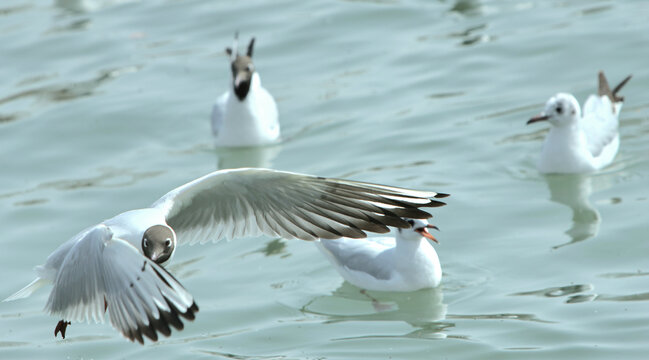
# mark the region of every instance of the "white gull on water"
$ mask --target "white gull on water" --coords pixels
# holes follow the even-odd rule
[[[280,128],[276,103],[272,96],[261,84],[261,80],[252,60],[255,38],[251,39],[245,55],[238,54],[237,45],[237,34],[235,34],[235,40],[232,48],[227,48],[226,52],[230,57],[232,76],[231,89],[218,98],[212,110],[211,123],[216,145],[227,147],[254,146],[273,144],[279,140]]]
[[[441,280],[442,274],[441,266],[436,251],[427,239],[438,242],[426,229],[437,228],[422,219],[405,219],[410,227],[397,229],[396,237],[363,239],[345,238],[334,240],[325,240],[317,241],[316,245],[329,260],[345,280],[358,287],[369,290],[384,291],[411,291],[438,286]]]
[[[162,267],[172,259],[178,243],[202,243],[221,239],[264,235],[307,240],[367,237],[366,231],[384,233],[389,231],[388,226],[408,229],[412,226],[401,217],[426,219],[432,216],[419,207],[437,207],[445,204],[437,200],[448,195],[368,183],[306,175],[266,169],[244,168],[216,171],[174,189],[146,208],[127,211],[84,230],[57,248],[47,259],[45,264],[36,268],[38,278],[4,301],[26,298],[46,283],[54,284],[44,310],[61,319],[55,329],[55,337],[59,331],[65,337],[66,326],[72,321],[104,322],[104,313],[108,311],[111,324],[128,339],[142,343],[145,336],[156,342],[159,333],[169,337],[172,328],[183,330],[183,319],[193,320],[198,309],[192,295],[170,274]]]
[[[542,173],[581,173],[590,172],[603,168],[612,162],[616,155],[619,147],[618,118],[624,98],[616,95],[632,76],[627,77],[611,91],[604,74],[600,71],[599,78],[598,94],[589,96],[584,105],[583,114],[578,102],[573,95],[566,93],[559,93],[549,99],[542,114],[530,119],[527,124],[543,121],[549,121],[552,126],[544,142],[538,167]]]

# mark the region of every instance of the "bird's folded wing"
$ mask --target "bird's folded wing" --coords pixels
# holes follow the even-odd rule
[[[584,105],[583,114],[583,118],[580,125],[586,136],[589,152],[595,157],[599,156],[605,147],[611,143],[618,135],[618,113],[622,103],[620,102],[614,107],[610,100],[607,96],[602,96],[590,95]]]
[[[143,343],[143,334],[155,342],[158,338],[158,332],[168,336],[171,332],[170,325],[179,330],[183,328],[181,316],[192,321],[198,309],[191,296],[174,277],[149,259],[143,256],[128,242],[114,238],[111,230],[102,224],[91,230],[72,247],[65,258],[57,275],[46,306],[47,311],[66,320],[81,321],[93,319],[97,322],[103,322],[106,306],[113,326],[132,341]]]
[[[168,223],[176,232],[180,242],[202,242],[224,238],[255,236],[262,234],[307,240],[314,240],[319,238],[332,239],[342,237],[362,238],[366,236],[365,231],[384,233],[389,231],[388,226],[406,228],[410,225],[401,218],[430,218],[430,214],[418,208],[440,206],[445,204],[435,199],[448,195],[359,182],[311,176],[273,170],[249,168],[217,171],[182,186],[168,193],[152,205],[164,211]]]
[[[213,107],[211,116],[212,128],[213,136],[217,136],[222,126],[225,114],[225,109],[228,93],[226,93],[217,99],[217,100]]]
[[[322,252],[334,263],[341,267],[351,270],[365,273],[377,279],[385,280],[390,279],[392,273],[388,265],[380,259],[379,254],[384,250],[395,245],[395,241],[393,237],[391,241],[387,239],[380,243],[372,241],[365,241],[353,239],[327,240],[322,240],[316,243]]]

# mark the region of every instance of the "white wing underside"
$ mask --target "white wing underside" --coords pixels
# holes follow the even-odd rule
[[[595,158],[601,155],[607,146],[613,144],[618,137],[618,116],[622,106],[622,102],[617,102],[614,107],[607,96],[590,95],[584,105],[583,114],[580,125],[585,134],[589,151]]]
[[[131,341],[136,340],[143,343],[143,335],[155,341],[158,337],[157,331],[167,336],[171,333],[170,325],[181,330],[183,326],[179,316],[192,320],[197,309],[192,297],[175,278],[149,259],[143,256],[128,242],[114,238],[109,228],[103,225],[98,225],[81,237],[69,250],[61,264],[46,305],[46,311],[65,320],[103,322],[106,305],[112,325]]]
[[[429,218],[430,214],[417,208],[445,204],[432,198],[447,196],[433,192],[417,191],[373,184],[311,176],[265,169],[235,169],[214,172],[169,192],[152,205],[164,211],[168,223],[177,233],[179,242],[202,243],[210,240],[215,241],[224,238],[247,237],[264,235],[313,240],[320,238],[331,239],[343,237],[361,238],[367,236],[364,231],[384,233],[389,231],[388,226],[406,228],[410,225],[400,217],[415,218]]]
[[[38,277],[29,284],[23,288],[12,295],[3,300],[3,302],[12,301],[29,297],[34,292],[51,281]]]

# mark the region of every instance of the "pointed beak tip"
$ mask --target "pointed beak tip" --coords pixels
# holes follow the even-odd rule
[[[549,119],[549,116],[545,115],[539,115],[534,117],[533,117],[526,122],[526,125],[541,121],[545,121]]]
[[[439,241],[431,234],[425,229],[433,226],[431,225],[428,226],[424,228],[419,229],[415,230],[420,233],[422,236],[435,242],[435,243],[439,243]]]

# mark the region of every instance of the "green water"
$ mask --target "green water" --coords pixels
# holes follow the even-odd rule
[[[648,177],[649,171],[649,3],[641,1],[184,1],[67,1],[5,0],[0,3],[0,256],[2,299],[34,279],[33,266],[43,263],[50,252],[81,229],[126,210],[146,206],[171,189],[220,167],[258,166],[452,193],[447,206],[434,210],[444,277],[441,288],[411,293],[373,293],[376,303],[342,280],[312,244],[298,241],[244,240],[180,248],[170,269],[192,293],[201,309],[196,320],[169,338],[142,346],[129,343],[108,324],[72,324],[66,340],[52,337],[57,320],[41,312],[49,293],[43,289],[27,300],[0,304],[0,359],[87,358],[348,359],[352,358],[553,359],[645,359],[649,350]],[[573,92],[581,102],[596,88],[596,71],[603,69],[613,84],[631,72],[634,76],[622,93],[627,99],[621,115],[621,150],[613,165],[596,175],[543,177],[535,167],[546,128],[524,124],[557,91]],[[213,149],[208,118],[213,100],[227,88],[230,75],[224,50],[236,29],[244,40],[256,35],[255,61],[264,85],[277,99],[285,142],[275,147],[233,151]]]

